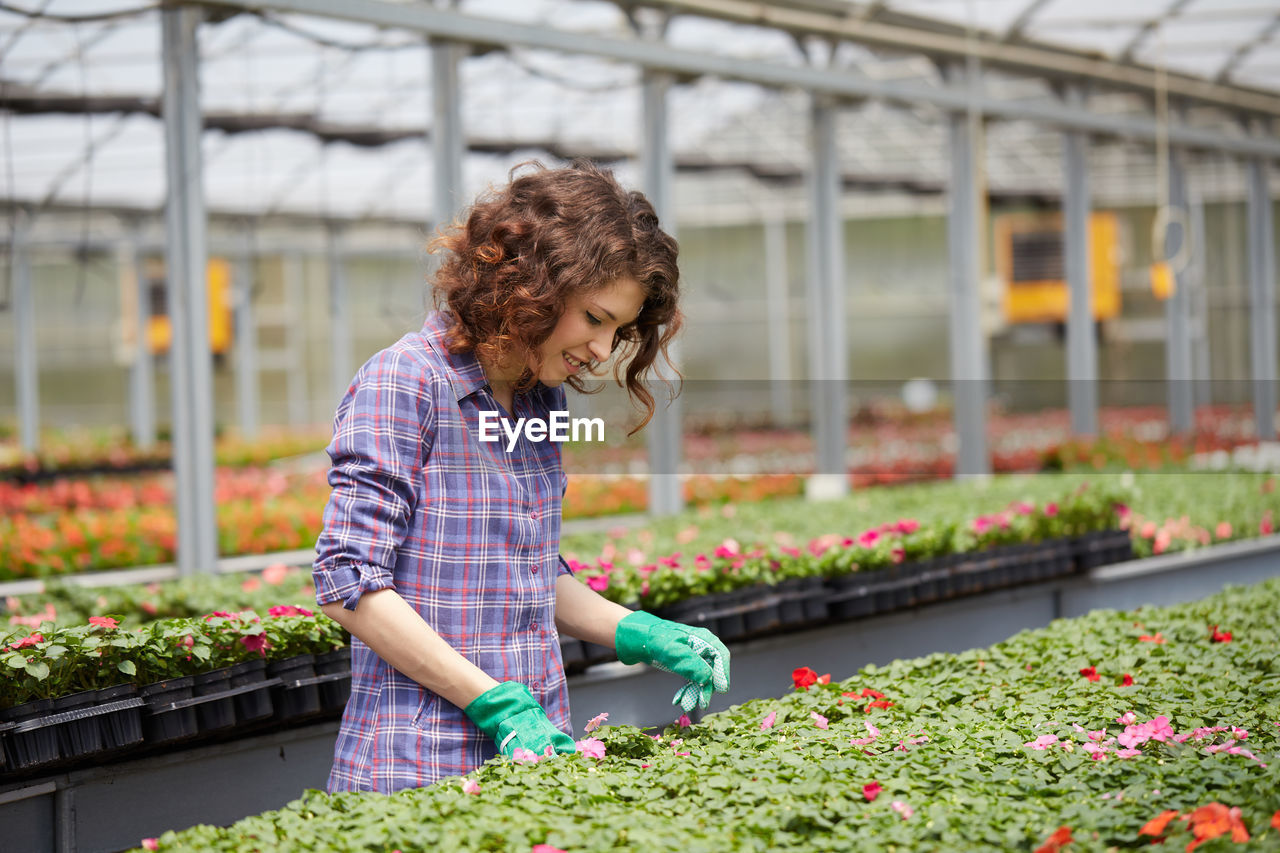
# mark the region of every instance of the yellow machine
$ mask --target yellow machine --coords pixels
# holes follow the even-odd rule
[[[215,354],[226,354],[232,343],[232,303],[230,264],[225,259],[209,259],[207,266],[207,284],[210,351]],[[149,349],[154,354],[167,353],[173,336],[167,305],[167,294],[163,263],[147,268],[147,289],[150,305],[149,317],[146,332]]]
[[[996,218],[993,228],[997,274],[1004,285],[1004,315],[1007,323],[1066,323],[1070,308],[1069,288],[1065,279],[1064,240],[1061,214],[1006,214]],[[1089,217],[1090,271],[1093,316],[1096,322],[1116,318],[1120,311],[1120,259],[1117,218],[1113,213],[1095,212]]]

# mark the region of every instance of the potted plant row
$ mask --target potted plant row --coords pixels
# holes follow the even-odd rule
[[[802,548],[786,546],[747,549],[728,539],[711,554],[688,559],[677,553],[635,570],[570,562],[590,586],[616,601],[638,593],[638,606],[674,621],[710,629],[725,641],[742,640],[873,615],[987,591],[1053,579],[1133,557],[1129,532],[1118,527],[1126,510],[1118,494],[1099,488],[1077,491],[1061,501],[1038,506],[1018,501],[999,512],[962,522],[921,525],[910,519],[882,524],[855,537],[824,536]],[[613,658],[610,650],[562,638],[561,647],[568,673]]]
[[[160,620],[129,631],[113,617],[91,617],[88,624],[0,637],[0,663],[10,675],[0,687],[0,724],[11,724],[0,732],[7,774],[24,773],[125,749],[158,747],[224,735],[251,726],[286,723],[339,711],[345,703],[350,681],[349,648],[342,628],[327,618],[293,606],[280,606],[263,619],[251,611],[237,613],[215,612],[202,618]]]

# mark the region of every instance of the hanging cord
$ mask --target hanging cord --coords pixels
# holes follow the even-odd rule
[[[85,153],[83,165],[85,175],[82,194],[80,248],[77,269],[77,277],[74,295],[74,304],[77,308],[82,305],[87,283],[88,245],[91,232],[92,214],[92,197],[93,171],[96,149],[93,137],[92,111],[86,109],[83,122]],[[81,25],[77,22],[71,25],[76,43],[76,56],[81,96],[88,99],[87,61],[84,52],[84,41],[82,37]]]
[[[1166,262],[1174,275],[1184,272],[1190,263],[1191,247],[1191,235],[1187,213],[1185,207],[1172,205],[1170,201],[1170,185],[1171,171],[1169,137],[1169,110],[1164,36],[1162,29],[1157,31],[1158,57],[1155,71],[1156,133],[1156,160],[1157,196],[1156,212],[1152,228],[1152,256],[1157,263]],[[1168,232],[1175,224],[1181,229],[1182,237],[1178,252],[1171,258],[1167,254]]]

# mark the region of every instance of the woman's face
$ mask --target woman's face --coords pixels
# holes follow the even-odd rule
[[[588,364],[599,364],[609,358],[618,329],[635,321],[643,305],[644,293],[638,281],[625,276],[591,293],[573,295],[568,299],[565,310],[551,334],[539,349],[543,364],[537,378],[545,385],[556,388],[570,376],[588,370]]]

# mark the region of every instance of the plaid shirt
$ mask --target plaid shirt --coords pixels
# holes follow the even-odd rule
[[[353,610],[364,592],[393,587],[448,644],[496,680],[524,682],[544,708],[552,724],[570,734],[568,694],[555,621],[555,582],[568,569],[558,554],[565,477],[558,443],[529,441],[523,433],[509,454],[505,435],[497,442],[479,442],[479,413],[501,411],[473,354],[450,354],[443,343],[449,316],[433,311],[422,328],[372,357],[359,371],[338,407],[331,445],[330,495],[313,570],[317,603],[341,602]],[[393,669],[360,640],[352,638],[352,694],[343,714],[328,791],[369,790],[387,793],[467,773],[497,753],[496,745],[470,722],[461,709]],[[564,391],[539,385],[515,399],[515,417],[547,417],[549,411],[566,409]]]

